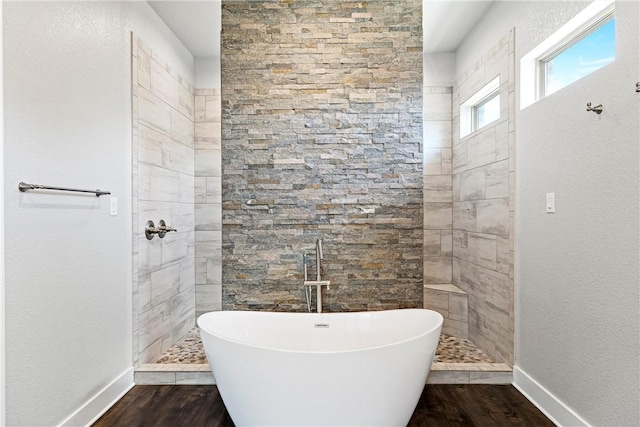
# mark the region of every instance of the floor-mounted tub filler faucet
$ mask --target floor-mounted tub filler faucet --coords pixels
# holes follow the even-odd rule
[[[316,241],[315,253],[316,251],[316,280],[312,281],[308,280],[308,253],[303,253],[303,265],[304,279],[305,293],[307,300],[308,311],[311,311],[310,301],[311,293],[311,287],[316,286],[316,302],[317,300],[316,310],[317,314],[322,312],[322,291],[321,293],[322,286],[327,286],[327,289],[330,289],[330,280],[321,280],[321,261],[324,257],[323,256],[322,239],[318,238]]]
[[[320,238],[316,240],[316,270],[317,281],[320,282],[321,280],[321,261],[324,257],[323,258],[322,242],[322,238],[321,240]]]

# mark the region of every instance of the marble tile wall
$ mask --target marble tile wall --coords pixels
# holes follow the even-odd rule
[[[453,90],[453,146],[452,161],[453,183],[453,241],[452,282],[468,294],[468,335],[470,340],[499,362],[513,364],[514,332],[514,278],[513,271],[514,249],[515,185],[515,92],[514,29],[481,55],[476,63],[455,82]],[[460,105],[499,74],[500,78],[500,96],[501,108],[500,119],[460,139]]]
[[[195,207],[195,275],[196,316],[209,311],[221,310],[222,306],[222,217],[221,150],[221,93],[219,89],[196,89],[195,94]]]
[[[195,316],[195,285],[194,180],[194,90],[191,84],[178,75],[142,41],[134,36],[132,40],[132,87],[133,137],[132,141],[133,279],[133,318],[134,328],[133,357],[135,366],[154,360],[158,357],[193,327]],[[163,240],[157,237],[150,241],[143,235],[147,219],[157,223],[161,219],[179,231],[166,234]]]
[[[452,283],[452,252],[453,248],[452,219],[453,190],[452,185],[452,135],[451,130],[452,108],[452,87],[432,87],[426,86],[424,90],[424,112],[423,116],[424,136],[424,163],[423,167],[424,179],[423,201],[424,205],[424,244],[423,248],[424,258],[423,264],[424,272],[423,281],[424,285]]]
[[[331,290],[326,293],[325,311],[343,311],[422,306],[423,188],[422,47],[421,0],[342,2],[331,0],[300,0],[292,1],[225,1],[222,5],[222,32],[223,212],[223,305],[224,309],[306,310],[302,279],[302,252],[313,249],[317,237],[324,238],[324,277],[332,281]],[[446,183],[433,183],[434,197]]]

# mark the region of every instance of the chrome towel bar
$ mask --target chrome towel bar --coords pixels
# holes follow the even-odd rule
[[[24,182],[20,182],[18,186],[19,190],[22,192],[29,190],[51,190],[73,192],[90,193],[94,194],[98,197],[103,195],[107,195],[112,194],[108,191],[94,190],[89,190],[77,189],[61,187],[48,186],[35,184],[29,184]]]

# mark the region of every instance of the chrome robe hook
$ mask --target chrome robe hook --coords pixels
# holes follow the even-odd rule
[[[592,103],[590,102],[588,102],[586,111],[592,111],[598,114],[601,114],[603,110],[603,105],[601,104],[597,105],[592,107]]]

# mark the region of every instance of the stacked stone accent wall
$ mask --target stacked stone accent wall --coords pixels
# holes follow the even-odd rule
[[[323,277],[333,282],[323,301],[326,311],[351,311],[422,306],[423,239],[422,62],[421,0],[406,0],[357,2],[285,0],[277,1],[224,1],[222,7],[222,97],[223,309],[306,310],[302,280],[302,252],[313,251],[316,238],[324,238]]]

